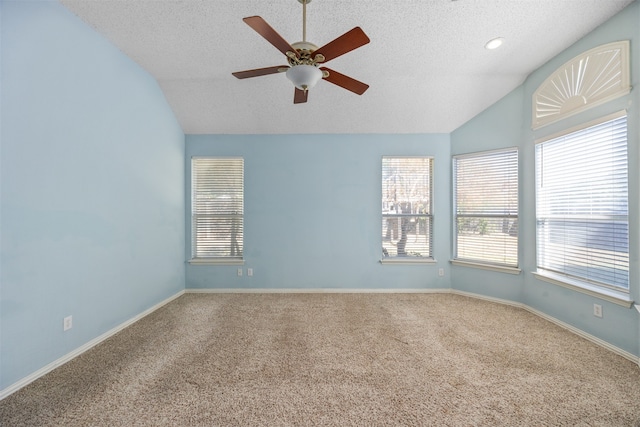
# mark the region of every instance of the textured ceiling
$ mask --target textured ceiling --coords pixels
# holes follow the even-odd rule
[[[407,0],[401,2],[385,0],[313,0],[307,7],[307,40],[321,46],[359,25],[371,39],[371,43],[329,62],[328,67],[371,85],[361,97],[323,80],[311,90],[307,104],[293,104],[294,88],[283,73],[241,80],[230,75],[235,71],[287,64],[282,54],[242,21],[242,17],[259,15],[290,43],[302,40],[302,5],[296,0],[60,0],[62,4],[102,34],[156,78],[186,134],[219,133],[244,134],[269,133],[449,133],[522,83],[527,75],[628,5],[632,0]],[[483,48],[486,41],[499,36],[505,38],[504,46],[492,52]]]

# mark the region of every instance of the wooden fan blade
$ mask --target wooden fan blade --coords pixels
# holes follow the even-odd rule
[[[308,90],[306,91],[301,90],[297,88],[295,88],[294,99],[294,104],[302,103],[306,103],[307,102],[308,94]]]
[[[318,49],[312,54],[315,56],[319,54],[324,56],[324,62],[327,62],[364,45],[370,42],[370,40],[360,27],[356,27],[346,33]]]
[[[352,78],[332,70],[325,67],[321,67],[320,69],[329,73],[328,77],[325,77],[324,80],[346,89],[359,95],[362,95],[369,87],[368,85]]]
[[[276,66],[257,69],[248,70],[236,72],[231,73],[237,78],[241,79],[254,77],[266,75],[273,74],[280,72],[289,68],[287,65],[283,65],[279,66]]]
[[[262,18],[258,16],[249,17],[243,18],[243,21],[266,39],[270,43],[285,55],[289,52],[291,52],[299,58],[299,53],[281,36]]]

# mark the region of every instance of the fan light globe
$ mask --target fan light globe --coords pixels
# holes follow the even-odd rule
[[[323,74],[321,70],[314,66],[301,64],[303,65],[296,65],[289,68],[286,72],[287,78],[299,89],[305,91],[311,88],[322,78]]]

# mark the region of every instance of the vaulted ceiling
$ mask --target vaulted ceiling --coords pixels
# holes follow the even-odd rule
[[[329,62],[330,68],[368,84],[369,88],[361,97],[323,80],[310,91],[307,103],[293,105],[294,87],[283,73],[241,80],[232,76],[231,72],[286,64],[285,56],[242,21],[243,17],[260,15],[289,43],[302,40],[302,4],[296,0],[59,0],[63,4],[145,69],[157,80],[185,133],[189,134],[370,133],[449,133],[521,84],[527,75],[627,6],[632,0],[425,0],[390,1],[386,0],[313,0],[307,6],[307,40],[321,46],[359,25],[372,42]],[[496,50],[485,50],[484,43],[496,37],[504,37],[504,44]]]

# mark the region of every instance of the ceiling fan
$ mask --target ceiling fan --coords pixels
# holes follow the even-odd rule
[[[361,96],[368,89],[368,85],[352,78],[320,65],[371,42],[367,36],[360,27],[356,27],[323,46],[319,48],[306,40],[306,6],[312,0],[298,0],[303,6],[303,41],[290,44],[283,38],[260,16],[253,16],[242,19],[246,23],[287,57],[288,65],[282,65],[231,73],[239,79],[249,78],[278,73],[285,72],[288,79],[292,81],[295,86],[294,103],[307,103],[308,92],[321,78]]]

